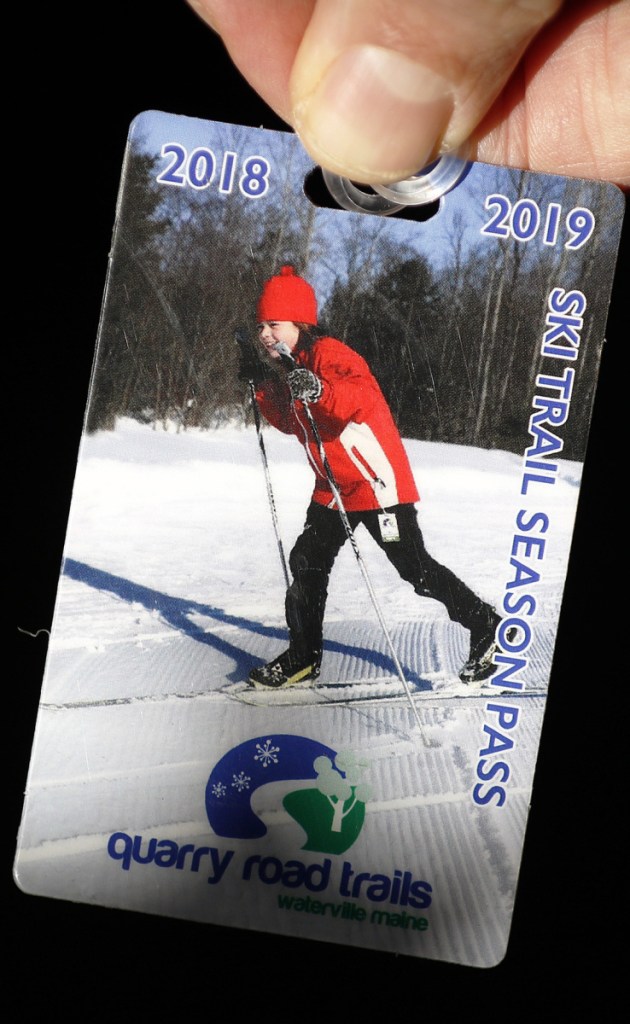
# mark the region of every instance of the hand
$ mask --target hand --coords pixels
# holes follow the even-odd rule
[[[315,404],[321,395],[322,391],[322,385],[320,379],[310,370],[303,368],[298,368],[289,372],[286,379],[290,389],[292,399]]]
[[[190,4],[219,33],[238,68],[269,105],[294,127],[316,163],[358,182],[380,183],[406,178],[427,164],[438,152],[453,149],[470,139],[473,158],[529,169],[603,179],[630,187],[630,0],[390,0],[189,0]]]
[[[259,357],[257,350],[255,350],[245,329],[239,327],[235,332],[235,340],[239,347],[239,361],[237,373],[238,379],[243,382],[252,382],[257,385],[270,376],[269,366]]]

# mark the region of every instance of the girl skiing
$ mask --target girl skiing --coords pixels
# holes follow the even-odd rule
[[[494,673],[495,632],[500,617],[447,568],[431,557],[425,547],[415,508],[419,495],[404,446],[385,398],[366,361],[351,348],[317,328],[317,301],[311,285],[287,266],[266,282],[257,306],[258,335],[267,365],[279,372],[270,374],[243,355],[239,376],[256,384],[255,398],[265,419],[276,428],[300,439],[315,475],[315,485],[303,530],[290,553],[291,582],[286,593],[285,610],[290,639],[289,648],[267,664],[250,670],[249,683],[259,687],[284,687],[319,676],[323,644],[323,624],[329,578],[336,557],[351,531],[362,523],[404,580],[410,583],[418,595],[442,601],[450,617],[470,631],[470,655],[459,676],[466,682],[481,680]]]

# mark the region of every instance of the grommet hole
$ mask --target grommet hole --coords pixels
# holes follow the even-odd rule
[[[339,210],[343,207],[334,199],[324,178],[322,168],[317,166],[306,175],[304,181],[304,191],[310,202],[318,208]],[[417,222],[424,222],[429,220],[437,214],[440,208],[440,199],[420,205],[396,207],[393,211],[386,216]],[[375,202],[379,200],[378,193],[368,185],[353,182],[352,184],[362,193],[369,197],[374,197]],[[365,209],[359,211],[366,214],[382,216],[384,214]]]

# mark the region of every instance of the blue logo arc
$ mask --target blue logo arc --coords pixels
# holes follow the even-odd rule
[[[251,797],[260,786],[277,781],[314,779],[318,776],[313,766],[316,757],[325,756],[334,761],[336,753],[332,748],[309,738],[288,734],[266,734],[247,741],[229,750],[214,767],[207,783],[205,801],[210,826],[217,835],[232,838],[259,838],[266,834],[267,828],[251,808]]]

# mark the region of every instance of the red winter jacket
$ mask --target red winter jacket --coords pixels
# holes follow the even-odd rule
[[[364,359],[343,343],[331,337],[322,337],[307,348],[296,349],[293,354],[297,366],[304,367],[315,373],[323,385],[320,399],[309,407],[324,446],[328,461],[347,511],[365,511],[418,501],[419,497],[407,455],[388,405],[377,382]],[[312,430],[301,401],[291,402],[288,385],[279,377],[262,383],[257,390],[256,396],[263,415],[274,426],[285,433],[295,434],[304,446],[316,476],[313,501],[335,508],[335,502]]]

